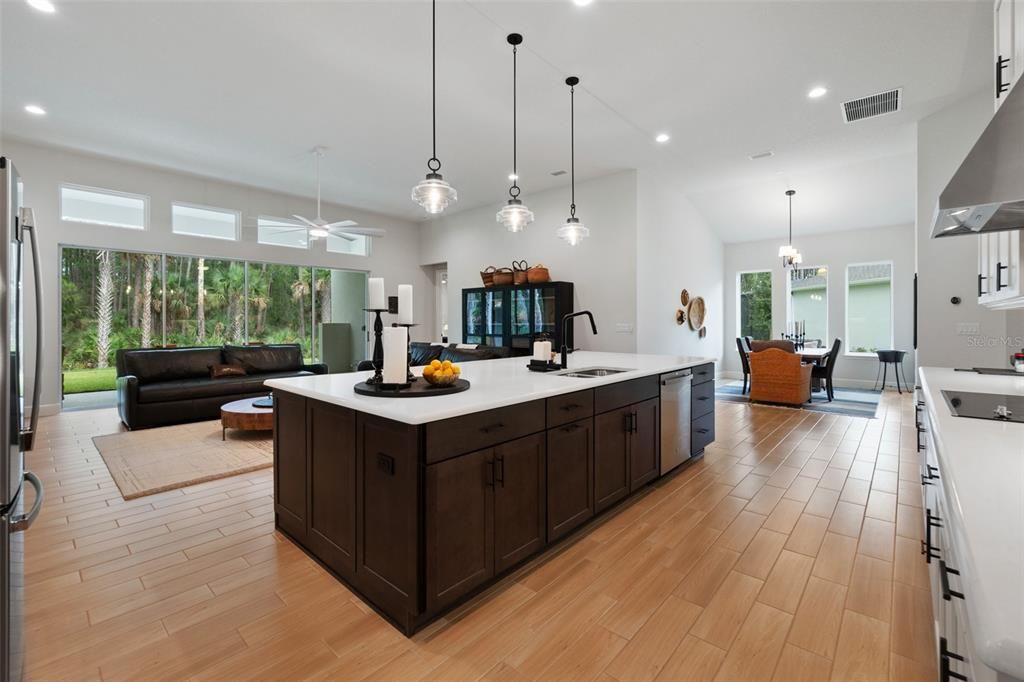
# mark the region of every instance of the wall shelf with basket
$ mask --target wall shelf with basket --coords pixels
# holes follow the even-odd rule
[[[470,344],[483,344],[510,348],[513,355],[526,355],[532,353],[532,341],[543,335],[552,340],[553,348],[559,348],[562,342],[560,322],[563,316],[573,311],[574,286],[572,282],[546,282],[537,284],[507,285],[495,285],[462,290],[462,342]],[[573,344],[573,332],[570,326],[566,343],[571,348]]]

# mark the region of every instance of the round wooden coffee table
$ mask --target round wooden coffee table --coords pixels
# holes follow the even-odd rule
[[[260,397],[240,400],[228,403],[221,407],[222,440],[226,440],[226,428],[249,431],[264,431],[273,430],[273,408],[263,408],[252,405],[254,401],[264,399]]]

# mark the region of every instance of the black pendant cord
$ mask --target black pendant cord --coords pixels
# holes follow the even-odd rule
[[[789,195],[789,237],[788,244],[792,247],[792,195]]]
[[[576,208],[575,201],[575,179],[574,156],[574,85],[570,85],[570,98],[571,120],[570,124],[571,154],[571,168],[570,172],[571,190],[571,194],[570,217],[575,217],[575,212]]]
[[[517,47],[513,44],[513,183],[509,190],[509,194],[513,199],[517,198],[520,193],[520,189],[518,185],[517,150]]]
[[[432,157],[427,161],[428,169],[435,173],[440,170],[441,164],[436,154],[436,0],[432,0]]]

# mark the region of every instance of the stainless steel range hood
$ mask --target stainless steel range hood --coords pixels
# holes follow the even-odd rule
[[[975,234],[1024,228],[1024,84],[1019,83],[1007,94],[1007,98],[984,131],[940,196],[935,214],[932,238]]]

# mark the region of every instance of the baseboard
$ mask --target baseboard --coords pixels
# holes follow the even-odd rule
[[[880,385],[873,380],[842,378],[834,377],[834,386],[842,388],[873,389]],[[724,371],[719,373],[719,379],[728,380],[743,381],[743,376],[742,372],[730,371]],[[885,384],[886,388],[896,389],[898,387],[894,379]],[[901,387],[904,390],[913,390],[913,386],[908,387],[903,385],[901,381]]]

